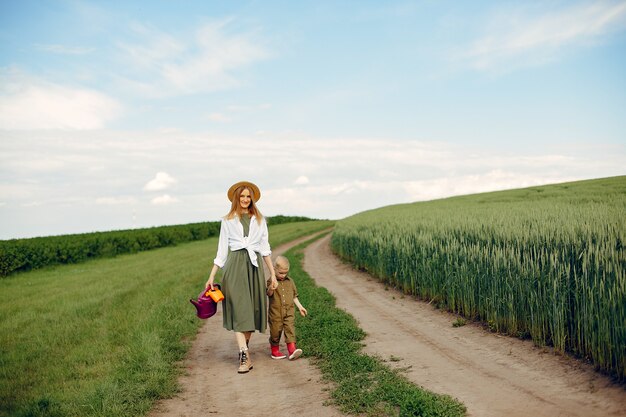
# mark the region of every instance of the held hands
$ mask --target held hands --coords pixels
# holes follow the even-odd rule
[[[274,274],[272,274],[270,279],[270,283],[269,288],[272,290],[274,290],[278,288],[278,283],[276,278]]]

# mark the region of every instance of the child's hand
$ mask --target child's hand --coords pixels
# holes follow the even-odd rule
[[[305,317],[308,313],[306,309],[307,308],[302,307],[300,308],[299,309],[301,316]]]

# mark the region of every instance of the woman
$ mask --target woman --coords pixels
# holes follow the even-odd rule
[[[267,320],[265,279],[263,267],[258,260],[262,257],[271,274],[270,286],[275,289],[278,285],[270,256],[271,252],[268,240],[268,231],[266,221],[256,206],[256,201],[260,200],[260,189],[254,184],[243,180],[231,186],[227,195],[232,204],[229,213],[222,219],[217,254],[206,287],[213,287],[215,276],[219,268],[224,268],[222,283],[222,291],[224,295],[223,308],[223,326],[228,330],[234,330],[239,350],[239,373],[245,373],[253,368],[248,350],[248,346],[251,335],[254,331],[265,332]]]

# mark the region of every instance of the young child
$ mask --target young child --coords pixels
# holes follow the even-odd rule
[[[274,268],[276,277],[278,284],[277,288],[273,289],[268,279],[268,285],[267,294],[269,297],[269,305],[268,320],[270,328],[270,337],[271,357],[274,359],[283,359],[288,357],[279,350],[279,343],[283,332],[289,355],[289,360],[294,360],[301,356],[303,350],[296,348],[294,303],[303,317],[307,315],[307,311],[302,305],[298,299],[298,294],[294,281],[287,275],[289,270],[290,265],[288,259],[283,256],[278,256],[274,262]]]

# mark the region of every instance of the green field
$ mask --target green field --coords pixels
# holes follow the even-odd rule
[[[491,330],[533,339],[537,345],[553,345],[557,352],[568,352],[592,362],[599,368],[622,380],[626,379],[626,226],[626,176],[464,196],[433,201],[391,206],[361,213],[338,222],[333,233],[332,246],[337,253],[390,285],[471,319],[483,321]]]
[[[113,258],[95,260],[80,264],[49,267],[39,270],[16,274],[0,280],[0,416],[133,416],[145,414],[157,399],[171,395],[176,391],[177,363],[184,355],[201,322],[195,318],[195,311],[187,300],[196,295],[205,283],[216,252],[217,238]],[[331,221],[311,221],[270,226],[270,242],[273,247],[301,236],[333,226]]]

